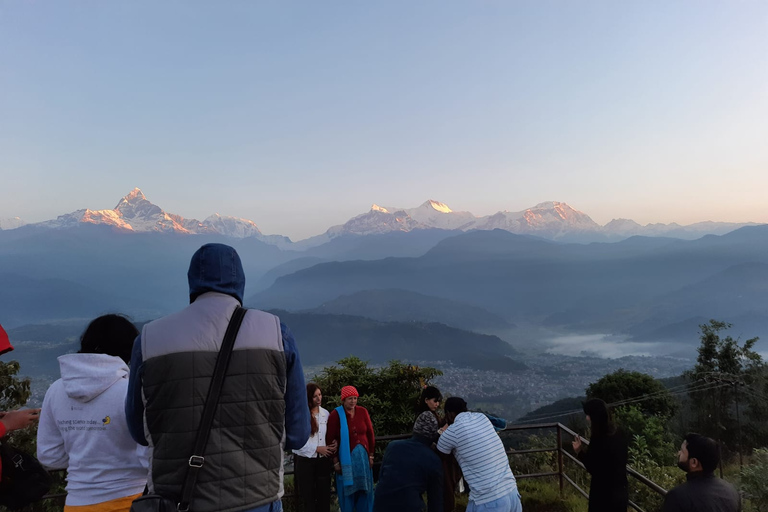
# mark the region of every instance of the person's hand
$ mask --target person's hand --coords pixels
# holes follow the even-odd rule
[[[2,422],[8,432],[28,427],[39,420],[40,409],[24,409],[5,412],[0,417],[0,422]]]
[[[336,448],[339,442],[335,441],[330,445],[326,446],[318,446],[315,451],[320,455],[324,457],[332,456],[336,452]]]
[[[575,436],[574,441],[572,441],[572,446],[574,450],[574,452],[578,454],[581,450],[582,448],[582,444],[581,437],[579,436]]]
[[[341,474],[342,472],[341,466],[339,461],[336,461],[334,464],[334,470],[337,474]]]
[[[372,455],[370,456],[369,457],[369,465],[372,469],[374,462],[374,456]]]

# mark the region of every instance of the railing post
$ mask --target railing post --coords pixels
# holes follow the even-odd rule
[[[564,489],[564,468],[562,442],[562,431],[558,422],[557,427],[557,449],[558,467],[559,489],[561,498],[563,497]]]

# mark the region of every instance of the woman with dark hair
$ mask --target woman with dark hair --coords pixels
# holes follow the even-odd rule
[[[628,457],[628,444],[626,438],[615,426],[611,419],[610,413],[605,402],[599,399],[591,399],[584,403],[583,408],[591,432],[589,447],[585,450],[579,435],[571,443],[578,457],[592,477],[589,496],[589,512],[626,512],[628,504],[628,486],[626,468]]]
[[[329,412],[321,406],[322,400],[322,392],[317,384],[311,382],[306,385],[308,406],[310,410],[311,435],[306,444],[300,450],[293,450],[294,456],[294,474],[297,493],[303,505],[304,512],[326,512],[330,511],[331,481],[331,458],[336,452],[336,441],[327,447],[325,442]]]
[[[422,391],[418,400],[416,411],[417,416],[426,411],[431,411],[437,418],[437,411],[442,401],[442,395],[438,388],[434,386],[425,386]]]
[[[38,459],[49,469],[67,469],[67,495],[64,511],[69,512],[128,511],[132,501],[142,493],[146,484],[148,463],[145,448],[138,445],[128,433],[124,404],[127,391],[130,356],[132,345],[139,333],[135,326],[123,316],[111,314],[93,320],[81,337],[81,348],[78,353],[62,355],[58,359],[62,376],[47,391],[43,402],[37,438]]]
[[[437,432],[440,436],[448,426],[445,419],[439,416],[437,411],[443,400],[442,394],[436,386],[425,386],[422,391],[418,400],[417,409],[417,422],[424,421],[423,415],[433,416],[437,421],[438,428]],[[452,454],[448,454],[441,457],[444,478],[443,483],[443,496],[444,510],[449,511],[453,511],[455,504],[455,494],[457,485],[462,476],[461,469],[458,463]]]
[[[123,360],[126,364],[130,364],[133,343],[139,333],[135,326],[124,316],[116,314],[107,314],[93,320],[81,336],[81,347],[78,353],[85,354],[104,354],[117,357]]]
[[[442,395],[438,388],[434,386],[424,386],[417,403],[416,410],[416,415],[417,421],[423,414],[429,414],[435,418],[438,424],[439,433],[441,433],[445,426],[445,421],[437,412],[442,401]]]

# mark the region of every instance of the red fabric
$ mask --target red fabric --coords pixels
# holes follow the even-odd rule
[[[375,444],[375,438],[372,423],[368,411],[364,408],[360,406],[356,406],[354,419],[350,418],[349,414],[345,411],[347,418],[349,432],[350,452],[359,444],[363,445],[366,449],[369,455],[373,455],[373,451]],[[333,443],[335,441],[340,441],[340,422],[338,413],[335,408],[329,415],[327,426],[326,441],[326,445]]]
[[[351,397],[359,397],[358,391],[357,391],[355,387],[351,386],[344,386],[341,391],[341,399],[343,402],[346,398]]]
[[[0,355],[13,350],[14,349],[10,342],[9,338],[7,334],[0,324]]]

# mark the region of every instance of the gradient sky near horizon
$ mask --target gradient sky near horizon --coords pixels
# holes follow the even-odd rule
[[[761,1],[465,1],[308,2],[84,1],[0,0],[0,218],[17,216],[34,223],[82,208],[109,209],[136,186],[166,211],[201,220],[214,212],[252,219],[265,231],[303,239],[368,210],[372,203],[411,208],[431,198],[478,215],[522,210],[545,200],[565,201],[603,224],[614,218],[631,218],[639,222],[768,221],[768,3]]]

